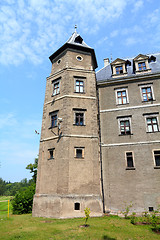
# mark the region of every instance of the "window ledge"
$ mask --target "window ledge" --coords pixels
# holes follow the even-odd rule
[[[121,106],[129,104],[129,102],[128,102],[124,104],[118,104],[117,102],[116,106]]]
[[[160,131],[157,131],[153,132],[145,132],[147,133],[152,134],[155,133],[153,134],[160,132]]]
[[[74,93],[83,94],[85,94],[85,92],[78,92],[74,91]]]
[[[160,166],[154,166],[154,169],[160,169]]]
[[[134,71],[137,73],[141,73],[151,71],[151,68],[147,68],[149,69],[139,70]]]
[[[79,127],[87,126],[85,124],[81,125],[72,124],[75,126],[81,126]]]
[[[56,158],[50,158],[47,160],[54,160]]]
[[[56,96],[60,94],[60,92],[58,93],[53,95],[52,93],[51,97],[52,97]]]
[[[75,159],[84,160],[84,157],[78,158],[80,157],[74,157]]]
[[[126,167],[126,170],[135,170],[137,168],[133,167]]]
[[[130,136],[134,134],[132,133],[128,134],[119,134],[119,136]]]
[[[151,99],[153,100],[144,101],[143,99],[142,103],[147,103],[152,102],[157,100],[155,99]]]

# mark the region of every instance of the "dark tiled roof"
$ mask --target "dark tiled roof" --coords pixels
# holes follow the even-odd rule
[[[114,78],[112,78],[112,74],[111,65],[110,64],[105,67],[104,67],[98,71],[97,71],[96,75],[97,81],[110,80]],[[153,54],[147,54],[145,55],[149,57],[153,56],[156,57],[156,61],[154,62],[150,62],[149,64],[150,70],[151,68],[151,73],[155,73],[160,72],[160,53],[157,53]],[[127,66],[127,74],[128,72],[127,76],[133,76],[137,75],[133,72],[133,59],[136,57],[132,57],[132,58],[123,59],[127,61],[128,59],[131,63],[131,66]],[[119,78],[126,78],[126,76],[119,76]],[[141,74],[147,74],[142,72]],[[139,73],[138,76],[140,75]]]

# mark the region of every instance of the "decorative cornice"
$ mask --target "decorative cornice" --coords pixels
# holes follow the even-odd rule
[[[160,140],[154,140],[156,141],[152,141],[138,142],[133,142],[119,143],[107,144],[101,143],[101,146],[104,147],[110,147],[121,146],[136,145],[140,145],[155,144],[159,144],[160,142]]]

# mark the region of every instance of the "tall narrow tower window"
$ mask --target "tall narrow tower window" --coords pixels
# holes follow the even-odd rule
[[[84,81],[80,80],[76,80],[76,84],[75,89],[76,93],[83,93],[84,91]]]

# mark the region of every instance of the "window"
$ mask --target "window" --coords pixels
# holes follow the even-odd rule
[[[158,126],[158,122],[157,117],[146,117],[147,127],[147,132],[158,132],[159,131]]]
[[[48,150],[48,158],[49,160],[54,159],[55,151],[55,149],[53,148],[49,149]]]
[[[84,81],[80,80],[76,80],[75,92],[78,93],[83,93],[84,91]]]
[[[145,87],[143,88],[142,89],[142,97],[143,101],[148,101],[153,100],[152,94],[152,90],[151,87]]]
[[[79,158],[80,159],[84,158],[84,147],[75,147],[75,158]]]
[[[85,126],[85,111],[88,111],[86,109],[74,108],[73,107],[74,115],[74,123],[73,124],[77,126]]]
[[[153,84],[151,83],[149,84],[144,84],[146,85],[139,84],[140,88],[141,95],[142,101],[146,102],[150,101],[155,100],[153,89]]]
[[[60,93],[60,80],[56,81],[51,82],[53,83],[53,96],[54,96]]]
[[[120,120],[120,131],[121,135],[127,135],[131,134],[130,125],[130,121],[128,120]]]
[[[139,62],[138,65],[139,71],[141,71],[146,70],[146,66],[145,62]]]
[[[74,210],[80,210],[80,203],[78,202],[77,201],[74,205]]]
[[[116,102],[119,106],[121,104],[125,104],[129,103],[128,98],[128,93],[127,89],[116,89],[115,93],[116,95]]]
[[[155,150],[154,153],[154,157],[155,165],[156,167],[160,167],[160,150]]]
[[[84,113],[75,113],[75,123],[77,126],[81,126],[84,125]]]
[[[134,168],[133,156],[133,152],[126,152],[126,157],[127,167],[128,169],[133,168]]]
[[[116,74],[123,74],[123,67],[121,66],[117,66],[116,69]]]
[[[57,116],[58,111],[53,111],[55,112],[51,112],[49,113],[50,117],[50,124],[51,122],[50,128],[56,127],[57,126],[58,114]]]

